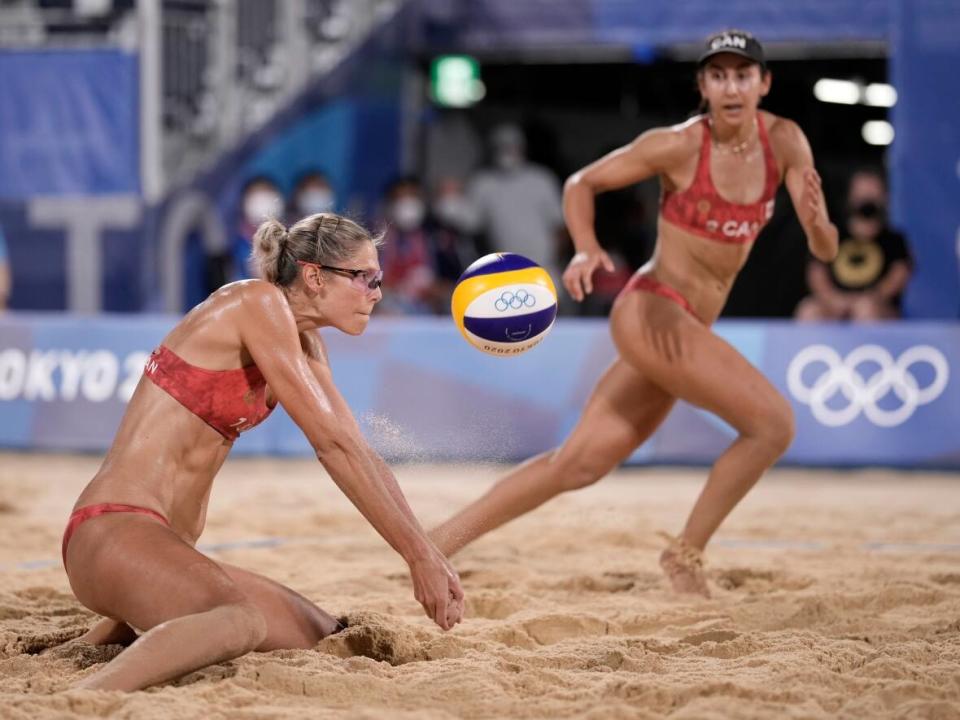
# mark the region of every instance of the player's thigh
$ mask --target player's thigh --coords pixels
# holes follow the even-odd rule
[[[622,357],[666,392],[718,415],[743,434],[774,433],[792,436],[793,418],[789,404],[770,382],[736,349],[679,307],[662,298],[642,293],[635,293],[622,299],[615,313],[612,324],[614,339]]]
[[[182,539],[167,526],[148,517],[131,513],[112,513],[92,518],[78,527],[69,544],[67,555],[67,568],[71,586],[82,603],[99,614],[125,622],[144,632],[165,621],[231,604],[247,603],[246,597],[224,570]]]
[[[268,650],[284,648],[310,648],[324,637],[336,631],[338,625],[336,619],[308,599],[282,584],[257,573],[224,563],[219,563],[221,567],[242,592],[260,611],[267,623],[267,635],[258,650]]]
[[[581,462],[596,466],[597,471],[605,472],[622,462],[660,425],[674,403],[675,398],[623,359],[618,358],[606,371],[596,385],[576,426],[557,453],[558,460],[563,461],[568,458],[578,458]]]

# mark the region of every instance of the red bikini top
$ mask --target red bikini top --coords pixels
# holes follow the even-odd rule
[[[182,405],[209,425],[228,440],[235,440],[241,432],[257,425],[269,416],[273,408],[266,404],[266,381],[256,365],[227,370],[209,370],[190,365],[162,344],[152,352],[145,366],[144,374],[156,385],[164,390]]]
[[[765,186],[761,198],[756,202],[746,205],[730,202],[721,197],[712,181],[710,173],[711,139],[707,116],[702,118],[703,137],[696,174],[690,187],[681,192],[662,190],[660,210],[663,219],[693,234],[718,242],[742,244],[754,241],[762,228],[774,214],[774,200],[779,183],[779,171],[770,143],[762,116],[758,112],[757,117],[759,139],[763,150],[765,165]]]

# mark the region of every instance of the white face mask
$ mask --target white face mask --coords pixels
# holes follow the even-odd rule
[[[277,193],[266,190],[258,190],[250,194],[244,199],[243,210],[246,220],[252,224],[259,224],[269,218],[277,217],[281,211],[282,203],[281,197]]]
[[[302,191],[297,200],[297,206],[299,213],[305,216],[319,213],[326,213],[334,211],[335,199],[333,194],[329,189],[321,188]]]
[[[408,231],[418,228],[423,221],[425,214],[425,207],[423,201],[418,198],[412,197],[404,197],[393,202],[391,210],[392,218],[394,222],[401,230]]]
[[[434,212],[436,216],[440,221],[449,225],[457,226],[466,223],[469,219],[470,210],[469,203],[465,197],[456,195],[447,195],[439,198],[435,203],[434,208]]]

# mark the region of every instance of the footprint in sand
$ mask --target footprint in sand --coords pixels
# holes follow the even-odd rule
[[[504,619],[529,606],[532,602],[532,598],[510,594],[499,591],[478,591],[467,596],[466,601],[465,615],[469,618],[473,617],[489,619]]]
[[[691,645],[698,646],[706,642],[725,643],[740,637],[740,633],[732,631],[720,630],[709,631],[690,635],[681,638],[679,642]]]
[[[902,607],[935,605],[946,599],[947,595],[944,589],[932,588],[927,585],[911,582],[899,582],[893,581],[876,592],[860,595],[855,602],[850,604],[854,607],[862,607],[881,612],[885,612]]]
[[[787,617],[777,620],[777,629],[791,629],[795,628],[808,629],[829,627],[846,620],[848,616],[842,606],[842,602],[831,596],[815,596],[802,598],[792,606],[797,609]]]
[[[662,577],[659,573],[625,572],[608,571],[600,574],[587,574],[570,576],[556,581],[552,580],[532,583],[532,587],[543,590],[557,590],[577,593],[584,592],[609,593],[617,593],[633,591],[645,591],[658,587]]]
[[[516,587],[516,579],[512,574],[496,570],[492,571],[485,570],[465,569],[460,569],[458,572],[461,581],[469,581],[471,588],[500,589]]]
[[[572,638],[603,636],[610,634],[610,624],[600,619],[587,616],[577,616],[557,614],[544,616],[524,622],[522,627],[531,638],[541,645],[548,645]]]
[[[781,571],[757,570],[749,568],[731,568],[711,573],[711,577],[717,585],[727,590],[743,590],[753,593],[766,593],[781,590],[802,590],[813,584],[813,580],[806,577],[792,577]]]
[[[943,585],[960,584],[960,573],[939,573],[929,576],[932,582]]]

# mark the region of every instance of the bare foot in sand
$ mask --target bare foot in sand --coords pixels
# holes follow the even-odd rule
[[[665,533],[659,534],[668,539],[669,545],[661,554],[659,563],[670,582],[675,592],[685,594],[698,594],[706,598],[710,598],[710,594],[703,571],[703,557],[701,551],[689,545],[684,539],[679,537],[675,538]]]
[[[93,645],[102,645],[119,644],[127,647],[134,642],[138,636],[135,630],[125,623],[108,618],[104,618],[78,639],[81,641]]]

